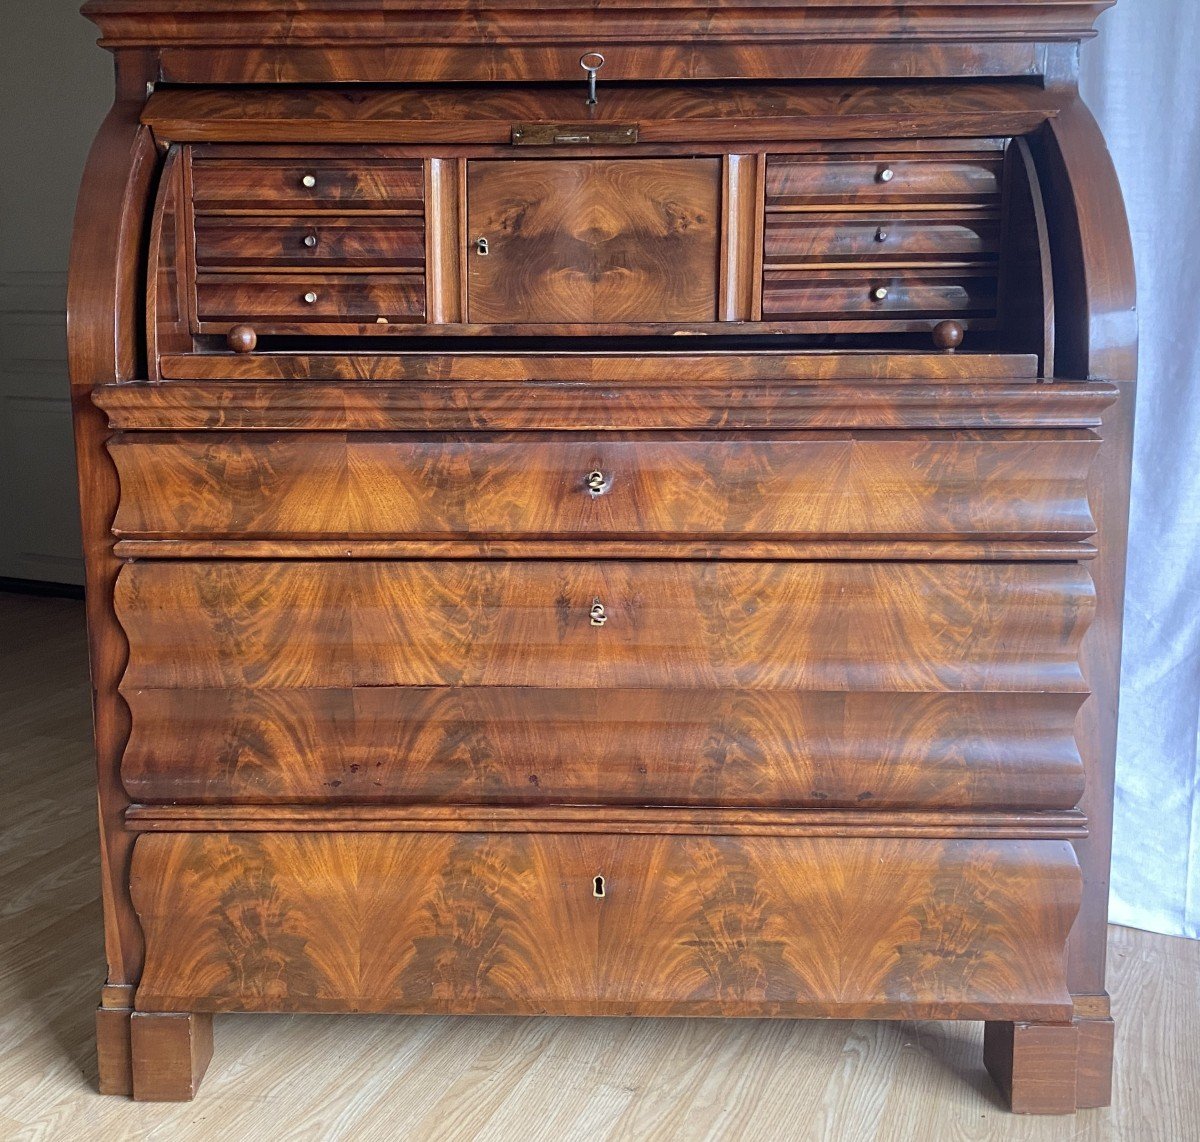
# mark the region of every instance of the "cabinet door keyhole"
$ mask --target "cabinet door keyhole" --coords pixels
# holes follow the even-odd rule
[[[593,895],[597,898],[604,898],[606,894],[606,885],[604,876],[595,876],[593,884]]]

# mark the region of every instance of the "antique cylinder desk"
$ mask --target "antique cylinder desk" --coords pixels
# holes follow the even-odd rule
[[[214,1012],[335,1012],[983,1020],[985,1064],[1017,1112],[1067,1113],[1108,1103],[1114,1034],[1105,987],[1106,894],[1136,329],[1129,234],[1106,145],[1077,92],[1078,51],[1107,0],[619,0],[92,0],[85,7],[116,59],[116,97],[86,167],[72,257],[69,320],[98,762],[107,972],[97,1021],[101,1090],[150,1101],[191,1098],[209,1060]]]

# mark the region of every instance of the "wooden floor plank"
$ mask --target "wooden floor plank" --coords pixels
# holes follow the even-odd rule
[[[103,976],[85,643],[79,601],[0,594],[0,626],[6,634],[0,668],[0,771],[6,779],[6,827],[0,838],[0,1138],[11,1139],[313,1140],[531,1142],[843,1139],[864,1142],[1003,1139],[1015,1142],[1178,1142],[1200,1136],[1200,943],[1112,928],[1110,980],[1118,1019],[1116,1105],[1058,1120],[1009,1116],[981,1066],[981,1024],[712,1021],[226,1016],[217,1019],[216,1054],[199,1099],[191,1104],[156,1106],[97,1096],[91,1040],[93,1010]]]

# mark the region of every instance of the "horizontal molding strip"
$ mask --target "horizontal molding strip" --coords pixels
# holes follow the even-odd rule
[[[785,40],[798,42],[956,42],[1077,40],[1094,36],[1094,23],[1113,0],[924,0],[919,6],[899,5],[892,0],[810,0],[783,4],[775,0],[721,0],[699,8],[690,0],[625,0],[610,6],[585,5],[581,10],[537,0],[482,0],[433,0],[423,5],[406,0],[379,0],[372,4],[319,0],[281,6],[277,0],[195,0],[182,10],[177,0],[88,0],[83,13],[100,26],[105,47],[237,45],[311,47],[391,44],[396,46],[485,47],[520,44],[545,45],[549,25],[561,41],[600,42],[607,49],[622,44],[686,42],[680,46],[698,46],[709,40],[733,40],[756,44]]]
[[[721,140],[794,143],[807,140],[892,137],[993,137],[1031,133],[1059,112],[1060,98],[1040,87],[1021,83],[995,83],[983,88],[914,83],[886,87],[842,84],[773,85],[750,88],[715,83],[693,88],[676,83],[639,87],[609,82],[599,103],[585,114],[578,91],[478,88],[421,89],[365,87],[350,94],[330,90],[298,91],[256,87],[231,90],[209,87],[164,88],[153,93],[141,117],[160,139],[177,142],[444,144],[511,145],[513,124],[586,122],[590,127],[636,124],[639,143],[701,143]]]
[[[797,542],[755,541],[692,542],[639,540],[370,540],[132,539],[117,541],[113,551],[120,559],[315,559],[319,560],[372,559],[609,559],[761,561],[894,561],[1071,562],[1095,559],[1098,549],[1091,543],[1019,541],[869,541],[817,540]]]
[[[93,400],[107,414],[110,428],[128,430],[249,430],[424,431],[560,429],[574,430],[647,429],[669,425],[674,430],[1009,428],[1096,428],[1118,392],[1113,385],[1095,382],[1037,384],[1016,382],[928,383],[804,383],[799,381],[731,379],[722,383],[644,384],[637,380],[491,380],[466,377],[445,381],[415,379],[401,383],[301,379],[257,384],[228,379],[106,385],[94,389]]]
[[[1018,813],[909,812],[826,810],[722,810],[573,807],[543,808],[382,807],[374,806],[320,807],[294,806],[151,806],[134,804],[126,810],[126,826],[138,832],[476,832],[716,835],[1073,840],[1088,837],[1087,818],[1079,811]]]
[[[172,380],[238,381],[453,382],[495,382],[620,383],[683,387],[691,385],[778,382],[831,385],[867,381],[914,385],[939,385],[977,382],[1006,383],[1038,381],[1038,357],[1034,354],[948,353],[845,353],[768,351],[739,347],[704,351],[656,350],[615,352],[529,353],[500,354],[476,350],[449,354],[432,348],[423,352],[285,352],[165,354],[162,377]],[[567,327],[594,336],[594,326]]]

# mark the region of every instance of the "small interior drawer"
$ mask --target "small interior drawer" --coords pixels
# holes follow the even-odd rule
[[[199,276],[197,288],[198,315],[201,322],[235,322],[273,319],[294,322],[346,321],[391,323],[421,321],[425,308],[424,275],[285,274],[254,276],[246,274],[208,274]]]
[[[245,159],[196,159],[192,165],[192,199],[197,212],[216,210],[222,212],[281,208],[306,209],[368,209],[416,213],[423,209],[424,180],[422,163],[417,160],[339,159],[270,159],[249,157]]]
[[[339,266],[366,268],[408,267],[423,270],[425,251],[423,220],[407,217],[382,219],[316,215],[308,217],[274,218],[201,216],[196,220],[196,261],[199,268]]]
[[[929,261],[995,258],[1000,250],[1000,221],[997,215],[908,214],[904,215],[873,213],[864,216],[791,213],[768,213],[765,222],[765,262],[768,269],[803,263],[838,261],[893,260]]]
[[[955,157],[929,156],[893,158],[885,154],[852,158],[770,157],[767,167],[767,209],[778,208],[900,202],[936,204],[994,199],[1000,193],[1003,159],[1000,155]]]
[[[886,269],[874,271],[866,265],[858,272],[800,272],[768,270],[764,275],[763,308],[764,317],[791,320],[843,318],[858,320],[884,319],[898,315],[933,319],[961,315],[993,316],[996,312],[998,283],[994,273],[963,270],[916,273]]]

